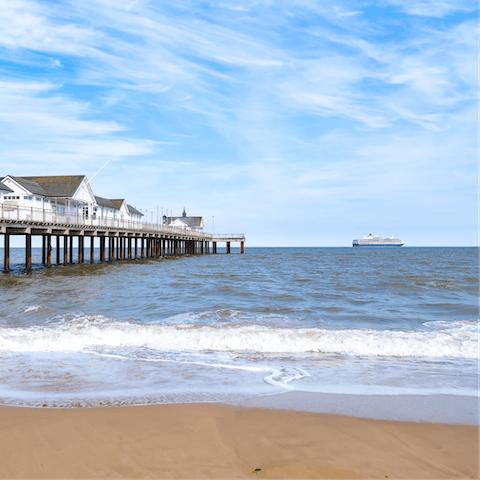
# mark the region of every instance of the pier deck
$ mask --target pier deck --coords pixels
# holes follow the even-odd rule
[[[95,238],[99,238],[100,262],[120,260],[133,260],[139,258],[154,258],[183,255],[209,254],[211,241],[213,254],[217,254],[217,242],[226,242],[226,253],[230,254],[230,242],[240,242],[241,253],[244,253],[245,234],[210,234],[203,231],[177,228],[160,225],[129,221],[97,218],[85,215],[61,215],[40,209],[24,208],[5,208],[0,205],[0,232],[4,237],[4,273],[10,272],[10,235],[25,235],[25,270],[30,273],[32,266],[32,236],[42,236],[42,264],[48,267],[52,266],[52,237],[56,238],[56,264],[73,264],[74,237],[77,237],[78,263],[84,263],[84,237],[90,238],[90,263],[94,263]]]

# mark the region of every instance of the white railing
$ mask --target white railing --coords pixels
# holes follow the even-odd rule
[[[245,235],[243,234],[212,234],[212,237],[215,239],[236,239],[240,240],[245,239]]]
[[[0,221],[7,221],[22,222],[34,224],[45,224],[58,225],[66,227],[100,227],[138,231],[153,233],[165,233],[187,235],[211,239],[211,234],[181,228],[169,227],[164,225],[150,224],[139,221],[117,219],[105,218],[97,218],[76,212],[61,214],[55,211],[32,207],[18,206],[0,204]]]

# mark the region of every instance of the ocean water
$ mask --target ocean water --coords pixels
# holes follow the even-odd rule
[[[401,395],[471,397],[478,396],[479,332],[478,326],[479,256],[477,248],[247,248],[245,254],[219,254],[104,264],[41,268],[39,249],[34,251],[34,273],[22,275],[24,250],[12,249],[12,274],[0,276],[0,404],[39,407],[63,407],[155,404],[177,402],[235,402],[292,392],[322,394],[396,397]]]

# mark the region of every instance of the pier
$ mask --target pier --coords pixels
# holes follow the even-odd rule
[[[0,232],[4,238],[4,273],[10,272],[10,239],[12,235],[25,237],[25,270],[28,274],[32,268],[32,236],[42,237],[42,264],[46,267],[51,267],[53,263],[57,265],[66,265],[76,263],[94,263],[95,238],[99,238],[100,263],[124,260],[130,261],[138,259],[190,255],[216,254],[218,242],[226,243],[226,253],[231,254],[231,243],[235,242],[240,243],[240,252],[244,253],[245,234],[213,234],[181,228],[145,223],[138,221],[107,218],[96,218],[87,211],[82,214],[60,214],[56,211],[30,207],[0,205]],[[85,238],[90,245],[90,258],[85,259]],[[74,263],[74,240],[76,236],[78,244],[77,253],[78,257]],[[55,246],[55,258],[52,259],[53,246]]]

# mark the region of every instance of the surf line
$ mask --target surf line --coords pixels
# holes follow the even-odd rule
[[[298,367],[286,367],[282,369],[267,367],[244,367],[225,364],[217,364],[198,362],[180,361],[165,359],[155,359],[135,358],[114,354],[103,354],[98,352],[87,350],[83,350],[81,353],[91,354],[103,357],[120,359],[158,363],[167,363],[186,364],[226,369],[235,370],[239,370],[255,372],[269,372],[270,374],[262,378],[268,384],[289,390],[297,390],[288,383],[294,380],[299,380],[303,378],[310,377],[310,374],[304,370]],[[290,376],[285,378],[282,382],[281,378],[286,374],[284,373],[290,373]]]

